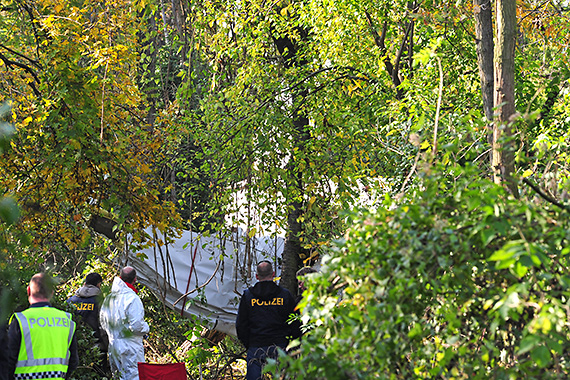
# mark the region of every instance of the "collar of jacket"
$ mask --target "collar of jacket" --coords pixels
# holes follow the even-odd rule
[[[136,293],[138,293],[138,291],[132,284],[125,282],[126,285]]]

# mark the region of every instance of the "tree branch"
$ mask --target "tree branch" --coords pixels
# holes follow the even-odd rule
[[[182,299],[195,292],[209,284],[214,277],[217,272],[222,261],[223,260],[220,260],[217,265],[213,273],[209,279],[206,282],[192,290],[180,296],[173,304],[173,306],[175,305],[182,300]]]
[[[392,63],[389,57],[385,44],[385,39],[388,27],[387,22],[384,22],[382,29],[382,34],[380,35],[376,29],[376,26],[371,16],[368,12],[365,12],[365,16],[367,20],[369,27],[374,39],[375,43],[380,50],[382,55],[386,70],[390,76],[395,87],[396,91],[396,99],[402,99],[403,95],[402,91],[399,87],[401,83],[397,74],[397,69]],[[403,46],[407,38],[406,36],[401,46]],[[411,28],[408,28],[406,35],[407,36]],[[398,55],[402,55],[401,47]]]
[[[0,44],[0,47],[10,52],[15,55],[28,61],[33,65],[40,69],[43,67],[37,62],[39,61],[30,58],[25,55],[14,50],[2,44]]]
[[[22,69],[32,75],[33,78],[36,83],[40,83],[36,73],[28,66],[22,63],[8,59],[6,56],[1,53],[0,54],[0,60],[2,60],[7,67],[12,67],[14,66]],[[31,88],[36,96],[41,96],[41,94],[34,84],[31,82],[27,83]]]
[[[527,184],[529,186],[542,198],[548,202],[564,210],[570,211],[570,207],[567,206],[563,204],[551,197],[541,190],[538,186],[533,183],[527,178],[523,178],[523,183]]]

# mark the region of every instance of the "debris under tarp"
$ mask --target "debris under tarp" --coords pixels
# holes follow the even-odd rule
[[[273,238],[265,237],[249,237],[241,230],[237,229],[232,233],[207,236],[185,230],[180,237],[166,244],[164,236],[158,232],[146,231],[152,238],[155,246],[128,252],[128,261],[137,271],[137,279],[163,300],[166,305],[179,312],[186,317],[197,316],[204,320],[209,328],[235,336],[235,322],[239,300],[244,289],[255,283],[255,265],[259,260],[267,259],[275,263],[283,250],[284,239],[280,237]]]

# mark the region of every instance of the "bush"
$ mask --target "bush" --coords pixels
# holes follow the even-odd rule
[[[568,240],[570,229],[567,212],[531,201],[515,200],[472,168],[455,168],[455,181],[436,173],[424,179],[423,187],[405,201],[397,203],[389,199],[373,214],[365,213],[324,258],[321,273],[308,280],[308,291],[302,303],[304,322],[313,326],[297,349],[298,357],[284,357],[276,377],[290,379],[424,379],[428,378],[463,379],[541,379],[568,378],[569,366],[564,355],[570,348],[567,329],[569,310]]]

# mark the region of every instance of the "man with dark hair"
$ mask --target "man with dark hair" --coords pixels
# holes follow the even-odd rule
[[[103,280],[100,274],[92,272],[85,277],[84,285],[77,290],[74,295],[67,300],[68,303],[75,305],[75,314],[92,329],[97,344],[103,356],[102,363],[102,368],[97,367],[95,368],[103,373],[99,373],[104,376],[108,371],[107,350],[108,352],[108,341],[107,334],[101,328],[99,321],[99,313],[102,295],[100,288]]]
[[[66,301],[75,305],[76,309],[75,314],[81,316],[84,322],[88,324],[92,328],[95,333],[95,335],[99,340],[100,336],[99,313],[99,307],[100,303],[102,278],[98,273],[90,273],[85,277],[84,285],[77,290],[74,295]]]
[[[141,301],[137,294],[138,292],[134,285],[136,281],[136,270],[131,267],[126,267],[120,270],[120,277],[115,278],[112,287],[111,292],[105,299],[101,308],[100,315],[101,326],[107,333],[109,340],[109,362],[114,375],[121,380],[138,380],[138,362],[145,362],[143,336],[149,332],[149,326],[144,320],[144,309]]]
[[[50,300],[53,295],[53,283],[50,277],[43,273],[38,273],[32,277],[27,288],[28,300],[31,307],[21,312],[15,313],[11,319],[8,334],[9,338],[8,349],[9,356],[8,365],[8,374],[10,379],[38,379],[42,378],[61,379],[69,379],[79,362],[75,332],[75,325],[70,314],[50,306]]]
[[[275,274],[271,262],[267,261],[258,262],[256,277],[258,281],[254,286],[245,290],[240,302],[236,324],[237,336],[247,349],[247,371],[246,380],[261,380],[262,368],[268,358],[277,358],[279,348],[285,350],[289,340],[300,336],[300,327],[298,322],[289,323],[289,318],[295,311],[296,302],[290,292],[273,281]]]

